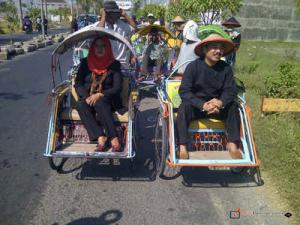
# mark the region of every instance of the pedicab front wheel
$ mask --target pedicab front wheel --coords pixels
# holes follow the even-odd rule
[[[168,145],[167,141],[167,122],[162,116],[160,112],[157,115],[156,121],[155,136],[155,158],[156,174],[161,177],[163,174],[164,170],[166,166],[166,161]]]
[[[180,174],[180,168],[176,166],[169,167],[171,166],[166,165],[167,160],[170,160],[168,136],[168,122],[164,117],[163,119],[162,115],[160,111],[157,116],[156,122],[155,137],[155,157],[156,173],[160,178],[167,179],[173,179],[177,178]]]

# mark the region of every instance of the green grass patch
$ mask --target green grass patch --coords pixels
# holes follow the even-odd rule
[[[262,161],[261,170],[269,175],[273,182],[272,185],[279,191],[281,198],[286,199],[292,209],[292,215],[297,216],[295,224],[300,224],[300,165],[300,113],[274,113],[261,117],[260,107],[261,101],[261,96],[265,94],[267,90],[264,82],[267,76],[277,75],[280,65],[288,62],[292,64],[299,65],[300,55],[300,43],[273,42],[243,41],[241,48],[237,55],[237,60],[235,72],[237,77],[245,83],[246,89],[246,98],[249,105],[251,106],[253,113],[252,125],[257,147]]]

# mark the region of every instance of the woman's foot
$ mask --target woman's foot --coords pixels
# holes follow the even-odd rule
[[[97,151],[104,151],[105,149],[107,138],[108,137],[103,136],[99,136],[98,138]]]
[[[115,152],[120,152],[121,150],[121,145],[118,138],[116,137],[112,139],[111,142],[112,151]]]
[[[178,154],[179,159],[189,159],[189,155],[186,145],[180,145],[179,148],[179,156]]]
[[[230,154],[233,159],[242,159],[243,152],[242,151],[239,147],[238,149],[237,143],[236,145],[234,142],[228,142],[226,146],[226,147]]]

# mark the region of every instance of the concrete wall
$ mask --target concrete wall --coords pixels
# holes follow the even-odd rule
[[[241,30],[243,38],[250,39],[263,40],[267,40],[300,41],[300,12],[296,12],[296,0],[243,0],[243,5],[236,17],[238,21],[242,24]]]

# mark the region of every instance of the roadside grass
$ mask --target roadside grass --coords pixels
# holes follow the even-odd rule
[[[261,98],[266,92],[264,85],[264,80],[267,75],[274,74],[278,71],[278,64],[285,62],[291,62],[299,66],[300,54],[300,42],[292,43],[276,42],[243,41],[237,55],[237,60],[235,72],[237,77],[245,83],[246,89],[246,100],[251,107],[253,114],[252,123],[256,144],[262,162],[261,171],[272,179],[272,185],[276,188],[279,193],[281,198],[285,199],[291,208],[291,212],[294,218],[295,224],[300,224],[300,113],[271,113],[262,117],[260,112]]]

